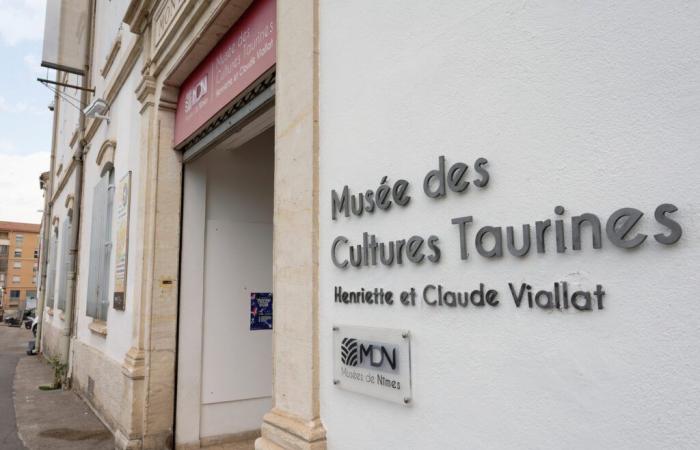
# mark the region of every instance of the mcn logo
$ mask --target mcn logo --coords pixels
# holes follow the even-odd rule
[[[189,113],[196,104],[206,95],[207,91],[207,77],[205,76],[186,94],[184,107],[185,113]]]
[[[353,338],[347,337],[341,340],[341,363],[350,367],[359,367],[390,372],[398,372],[398,347],[394,345],[374,342],[363,341]]]

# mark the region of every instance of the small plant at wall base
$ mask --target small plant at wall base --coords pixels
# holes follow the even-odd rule
[[[59,389],[65,384],[65,380],[67,369],[67,365],[63,363],[56,357],[52,357],[47,360],[52,367],[54,372],[54,379],[52,384],[40,385],[39,388],[41,390],[54,390]]]

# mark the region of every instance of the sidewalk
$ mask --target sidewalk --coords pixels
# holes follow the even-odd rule
[[[89,450],[114,449],[114,440],[111,433],[92,412],[89,408],[74,392],[61,390],[41,391],[38,386],[51,383],[53,379],[53,372],[49,365],[39,356],[20,358],[16,369],[14,381],[14,400],[17,425],[20,438],[29,450],[42,449],[61,450]]]

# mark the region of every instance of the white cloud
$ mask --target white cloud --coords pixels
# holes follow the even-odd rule
[[[45,0],[0,0],[0,38],[6,45],[13,46],[25,40],[32,41],[42,40],[43,32],[45,9]]]
[[[0,138],[0,152],[5,153],[11,153],[15,151],[16,151],[16,145],[12,142],[6,139]]]
[[[37,211],[43,209],[43,201],[42,192],[39,187],[39,177],[42,172],[48,170],[50,161],[50,154],[46,152],[40,152],[26,155],[0,154],[0,220],[39,223],[41,219],[41,213]],[[0,150],[2,144],[0,140]]]
[[[38,106],[36,104],[19,101],[15,103],[11,103],[7,101],[4,97],[0,96],[0,113],[10,113],[15,114],[28,113],[36,115],[46,115],[50,114],[47,106],[44,107]]]
[[[23,57],[23,60],[28,70],[29,70],[33,77],[46,77],[46,69],[41,67],[41,63],[39,59],[36,55],[32,54],[28,54]]]

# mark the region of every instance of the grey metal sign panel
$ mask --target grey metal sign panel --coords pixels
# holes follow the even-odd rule
[[[333,361],[334,373],[333,383],[339,388],[393,402],[408,405],[412,401],[410,333],[406,330],[339,325],[333,327],[334,363]]]

